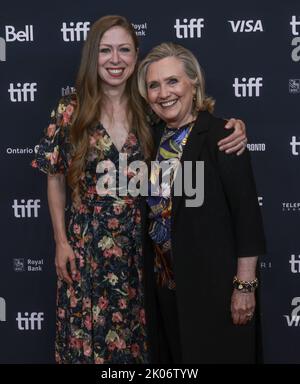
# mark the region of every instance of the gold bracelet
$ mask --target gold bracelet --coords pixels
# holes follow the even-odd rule
[[[244,281],[237,278],[237,276],[234,276],[233,280],[233,284],[234,288],[241,292],[245,293],[254,292],[255,290],[258,286],[258,280],[257,276],[254,280],[250,281]]]

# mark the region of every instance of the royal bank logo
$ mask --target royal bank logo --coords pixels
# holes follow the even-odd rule
[[[41,330],[42,328],[42,323],[44,320],[44,313],[42,312],[34,312],[30,313],[26,312],[22,315],[22,313],[18,312],[16,320],[18,330],[24,331],[31,330]]]
[[[76,91],[75,87],[71,86],[68,86],[64,88],[63,86],[61,89],[61,94],[62,96],[66,96],[72,93],[75,93]]]
[[[291,42],[291,46],[294,48],[292,48],[291,57],[294,62],[299,62],[300,60],[300,38],[299,34],[300,28],[300,20],[297,20],[297,16],[295,15],[293,15],[291,20],[290,22],[292,35],[294,36]]]
[[[299,94],[300,92],[300,79],[289,79],[289,93],[294,94]]]
[[[291,272],[295,274],[296,273],[300,273],[300,255],[298,255],[292,254],[290,259],[289,262],[291,266]]]
[[[1,322],[5,322],[6,320],[6,302],[4,298],[2,297],[0,297],[0,320]]]
[[[25,267],[24,260],[23,258],[14,258],[13,261],[13,267],[15,272],[23,272],[25,271]]]
[[[71,22],[68,24],[65,22],[62,23],[61,33],[62,31],[62,37],[65,42],[84,41],[86,40],[87,34],[90,29],[90,22],[84,21],[86,22]]]
[[[37,218],[38,216],[38,211],[40,208],[40,199],[30,199],[26,201],[25,199],[21,199],[20,204],[17,199],[14,199],[14,202],[12,206],[15,219],[16,218],[30,218],[32,217]]]
[[[30,42],[34,41],[33,29],[33,25],[25,25],[24,29],[22,30],[17,31],[15,27],[11,25],[7,25],[9,26],[5,26],[5,30],[6,42],[16,42],[14,41],[23,42]]]
[[[258,152],[262,152],[266,151],[266,147],[265,143],[248,143],[247,145],[247,149],[250,151]]]
[[[13,259],[13,268],[15,272],[41,272],[43,271],[44,261],[43,259],[28,259],[20,258],[17,258]]]
[[[19,83],[15,84],[11,82],[9,87],[8,92],[10,96],[10,101],[13,102],[34,102],[35,100],[35,94],[37,91],[37,83]]]
[[[135,31],[136,35],[140,37],[144,37],[146,36],[148,27],[147,22],[141,24],[131,23]]]
[[[299,151],[300,141],[298,141],[296,136],[292,136],[292,140],[291,140],[290,144],[292,148],[292,153],[294,156],[298,156],[299,155]]]
[[[6,42],[4,38],[0,37],[0,61],[5,62],[6,60]]]
[[[176,19],[175,25],[174,25],[176,36],[179,39],[194,38],[201,38],[202,36],[202,31],[204,27],[204,19],[202,18],[193,18],[189,19],[185,18],[183,19]]]
[[[288,327],[299,326],[300,322],[300,318],[299,314],[300,310],[300,297],[294,297],[291,302],[292,307],[295,307],[292,311],[290,315],[284,315],[285,318],[287,322]]]
[[[230,25],[234,33],[241,32],[263,32],[263,25],[261,20],[253,20],[249,19],[251,20],[227,20]]]
[[[282,205],[282,210],[285,211],[300,211],[300,202],[283,202]]]
[[[244,98],[249,97],[259,97],[260,95],[260,90],[263,86],[263,78],[261,77],[248,77],[250,78],[243,77],[240,79],[236,77],[233,84],[232,85],[234,89],[234,95],[239,98],[242,97]]]

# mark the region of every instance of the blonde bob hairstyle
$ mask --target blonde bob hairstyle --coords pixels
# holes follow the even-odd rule
[[[143,98],[148,102],[146,77],[149,66],[153,63],[168,57],[176,57],[183,65],[186,75],[191,79],[194,84],[196,91],[193,103],[193,114],[196,114],[200,111],[208,110],[209,112],[213,112],[215,103],[213,99],[205,95],[205,83],[202,69],[193,53],[189,50],[178,44],[167,42],[168,43],[163,43],[153,48],[140,64],[138,71],[138,85],[139,91]]]

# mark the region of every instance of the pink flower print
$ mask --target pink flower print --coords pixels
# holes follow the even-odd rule
[[[122,349],[126,349],[126,345],[125,340],[120,338],[121,339],[117,340],[115,344],[116,344],[117,349],[122,350]]]
[[[108,222],[108,228],[111,229],[117,229],[119,226],[119,220],[115,218],[111,218],[113,219],[109,219]]]
[[[87,329],[87,330],[91,330],[92,328],[92,324],[90,315],[88,315],[85,317],[84,324]]]
[[[100,309],[105,310],[108,306],[108,299],[102,296],[99,299],[99,305]]]
[[[73,225],[73,230],[75,234],[79,235],[80,233],[81,228],[80,225],[76,224]]]
[[[125,299],[121,298],[123,299],[119,299],[118,304],[120,309],[125,309],[127,307],[127,303]]]
[[[132,356],[135,358],[139,356],[140,354],[140,348],[138,344],[136,343],[134,344],[132,344],[131,349]]]
[[[112,316],[112,322],[118,323],[124,320],[123,319],[123,318],[121,313],[119,312],[114,312]]]

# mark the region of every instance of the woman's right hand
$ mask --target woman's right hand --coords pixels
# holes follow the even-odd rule
[[[59,279],[63,280],[67,283],[71,285],[72,284],[72,276],[73,278],[76,276],[77,268],[76,270],[75,256],[73,250],[69,244],[70,243],[62,243],[64,244],[59,243],[61,244],[56,244],[56,253],[55,260],[56,272]],[[68,262],[70,265],[71,276],[68,272],[67,267],[67,266]]]

